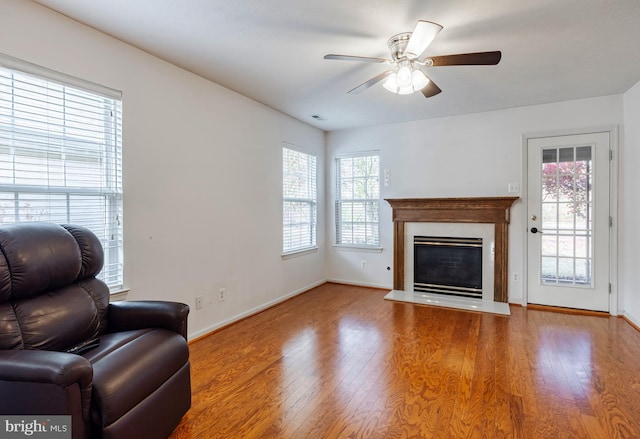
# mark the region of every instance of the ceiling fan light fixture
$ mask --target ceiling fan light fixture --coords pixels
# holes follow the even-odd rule
[[[398,68],[397,75],[397,83],[399,88],[406,88],[412,86],[412,68],[408,65],[402,65]]]
[[[415,92],[416,91],[420,90],[423,88],[428,84],[430,80],[429,79],[421,70],[417,69],[415,69],[412,73],[412,84]]]
[[[405,64],[400,66],[398,69],[389,75],[383,84],[383,87],[392,93],[405,95],[406,94],[410,94],[423,88],[429,83],[429,79],[421,70],[413,68],[413,66]]]
[[[398,93],[399,88],[398,86],[397,73],[393,71],[387,78],[383,84],[383,87],[387,90],[393,93]]]

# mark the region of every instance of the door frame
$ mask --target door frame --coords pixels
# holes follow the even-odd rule
[[[585,134],[608,133],[612,157],[609,163],[610,168],[609,183],[609,214],[612,219],[610,230],[609,267],[609,281],[611,288],[609,303],[609,315],[618,316],[618,200],[618,154],[619,128],[616,124],[607,126],[587,128],[526,133],[521,136],[522,144],[522,172],[521,195],[524,209],[523,218],[525,226],[522,231],[523,245],[522,296],[522,306],[526,307],[528,303],[528,235],[529,231],[527,227],[528,203],[528,141],[531,139]]]

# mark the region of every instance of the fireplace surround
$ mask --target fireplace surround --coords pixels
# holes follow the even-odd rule
[[[410,223],[430,222],[445,223],[464,223],[493,224],[495,236],[494,297],[494,301],[507,303],[508,299],[508,226],[510,219],[510,207],[519,197],[468,197],[466,198],[420,198],[386,199],[392,207],[394,227],[394,290],[404,290],[406,282],[413,282],[405,279],[405,224]]]

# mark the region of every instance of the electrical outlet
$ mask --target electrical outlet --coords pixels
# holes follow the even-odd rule
[[[202,309],[203,305],[203,297],[201,296],[196,296],[195,300],[196,304],[196,309]]]
[[[512,279],[514,282],[518,282],[519,278],[519,276],[517,272],[514,272],[512,275]]]
[[[224,288],[220,288],[219,291],[219,295],[218,299],[221,303],[222,302],[226,300],[226,289]]]
[[[368,263],[364,260],[361,260],[361,268],[364,269],[366,268],[366,263]]]

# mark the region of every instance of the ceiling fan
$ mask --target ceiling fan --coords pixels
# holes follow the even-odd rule
[[[426,98],[436,95],[442,91],[423,71],[422,67],[450,66],[461,65],[497,65],[501,59],[501,51],[479,52],[428,57],[424,56],[424,52],[443,27],[439,24],[423,20],[419,20],[413,32],[407,32],[394,35],[387,41],[391,54],[391,59],[357,56],[331,54],[325,55],[323,59],[383,63],[393,66],[392,70],[388,70],[378,75],[349,91],[348,93],[357,94],[384,80],[383,86],[388,90],[397,94],[409,94],[420,90]]]

